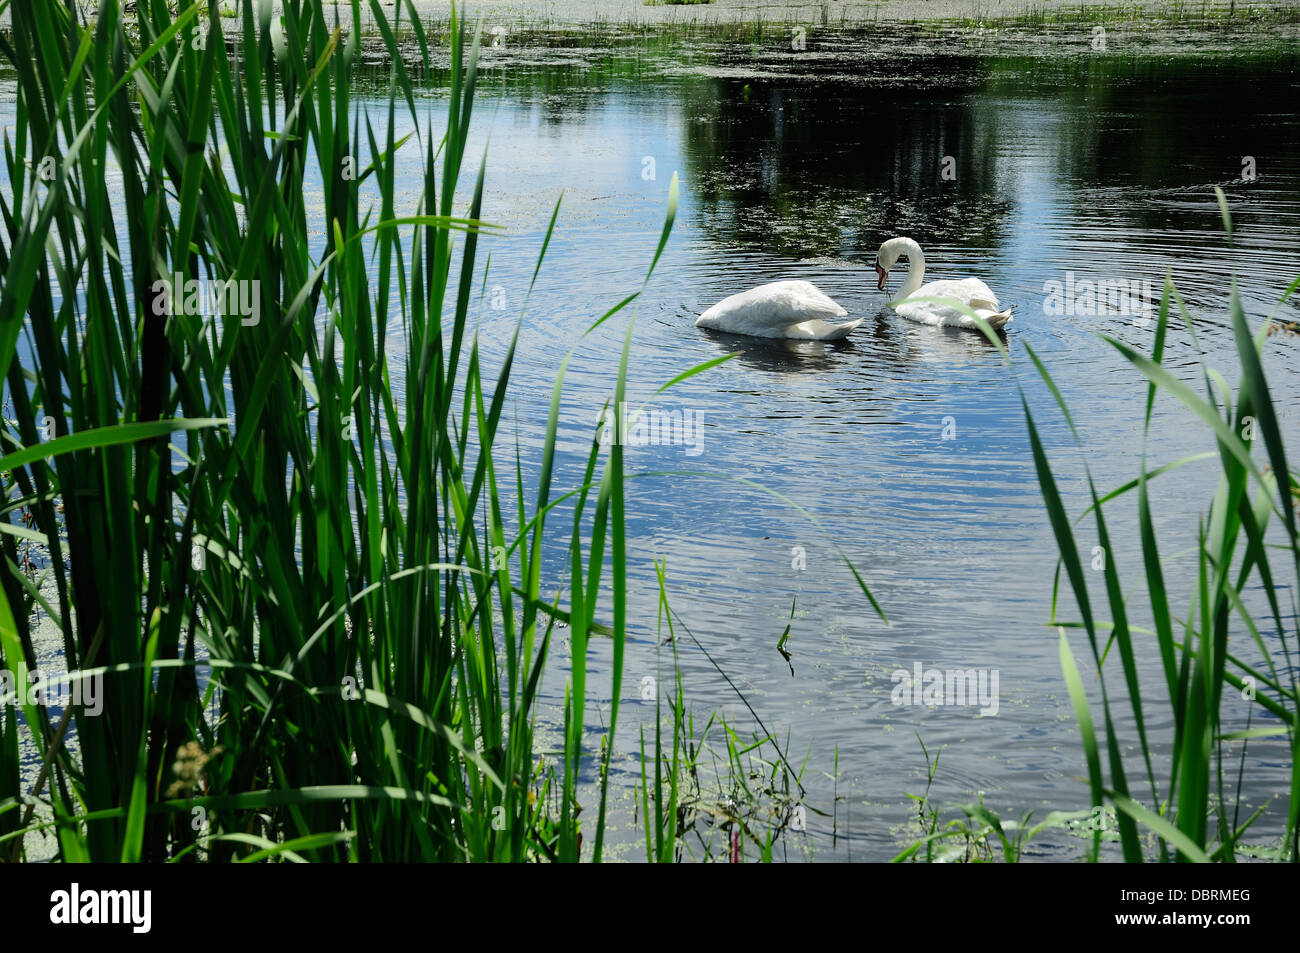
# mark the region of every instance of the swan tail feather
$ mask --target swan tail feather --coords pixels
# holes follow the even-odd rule
[[[781,336],[788,339],[832,341],[841,339],[845,337],[862,323],[862,317],[851,321],[839,323],[833,323],[818,319],[809,320],[790,325],[786,328]]]

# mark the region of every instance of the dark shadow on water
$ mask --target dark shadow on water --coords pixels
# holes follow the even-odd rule
[[[852,339],[855,332],[846,338],[834,341],[817,341],[754,337],[706,329],[696,329],[702,334],[714,342],[721,353],[735,353],[737,361],[743,365],[759,370],[787,373],[819,372],[833,369],[846,363],[845,359],[859,350]]]

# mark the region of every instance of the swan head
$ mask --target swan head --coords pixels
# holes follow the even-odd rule
[[[890,239],[880,245],[876,256],[874,266],[878,276],[878,290],[885,290],[889,272],[896,263],[903,250],[899,239]]]
[[[875,259],[874,266],[878,276],[878,290],[884,290],[890,271],[901,256],[906,255],[911,259],[920,257],[920,248],[912,239],[899,237],[887,240],[880,245]]]

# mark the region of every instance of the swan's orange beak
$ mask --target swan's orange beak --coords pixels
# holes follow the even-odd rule
[[[878,290],[884,290],[888,274],[877,262],[875,269],[878,275]]]

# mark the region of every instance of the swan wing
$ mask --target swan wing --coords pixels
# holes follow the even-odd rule
[[[999,303],[997,297],[982,280],[975,278],[937,280],[924,285],[910,297],[941,297],[952,298],[970,307],[974,310],[978,307],[989,307],[997,310]]]
[[[848,312],[809,282],[796,280],[775,282],[730,296],[707,310],[697,319],[696,326],[722,331],[764,337],[810,337],[806,332],[787,336],[787,331],[799,325],[811,322],[828,323],[828,319],[846,316]]]
[[[908,298],[949,298],[966,306],[995,328],[1003,326],[1011,320],[1010,311],[1002,311],[996,296],[982,280],[975,278],[929,281]],[[895,309],[900,316],[925,324],[969,328],[977,326],[968,314],[954,307],[936,302],[907,300],[899,304]]]

